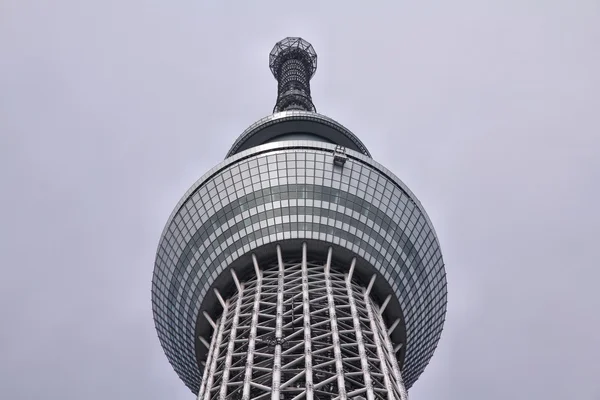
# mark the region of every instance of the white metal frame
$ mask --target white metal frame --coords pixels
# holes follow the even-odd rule
[[[238,292],[225,300],[219,292],[214,292],[223,308],[222,316],[215,322],[206,314],[207,321],[214,327],[210,345],[206,338],[199,338],[209,350],[198,400],[233,400],[268,399],[275,400],[326,399],[407,400],[407,394],[395,354],[399,346],[392,343],[389,336],[399,323],[395,321],[388,330],[380,312],[387,304],[386,300],[380,309],[369,294],[376,276],[364,287],[353,279],[355,260],[344,270],[332,267],[332,252],[330,248],[326,262],[308,262],[307,246],[303,243],[301,260],[286,260],[277,246],[277,264],[262,268],[253,255],[255,275],[242,283],[232,271]]]

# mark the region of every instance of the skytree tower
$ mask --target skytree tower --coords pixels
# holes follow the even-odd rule
[[[336,399],[407,399],[407,390],[416,381],[433,355],[442,331],[446,309],[446,283],[444,265],[436,234],[423,206],[400,179],[372,159],[370,153],[356,135],[336,121],[316,112],[309,85],[316,70],[317,57],[312,45],[300,38],[286,38],[276,44],[269,56],[269,66],[278,83],[278,94],[273,113],[249,126],[234,143],[223,162],[211,169],[187,191],[169,218],[160,239],[152,282],[152,300],[155,324],[162,347],[177,374],[200,400],[249,399],[291,400]]]

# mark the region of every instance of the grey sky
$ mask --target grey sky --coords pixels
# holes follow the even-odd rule
[[[316,109],[346,125],[364,141],[375,158],[403,179],[423,203],[437,229],[448,269],[449,307],[445,331],[432,362],[410,392],[411,400],[600,399],[600,308],[598,259],[600,172],[600,3],[596,0],[554,0],[382,2],[367,7],[365,2],[254,2],[105,0],[97,2],[5,0],[0,3],[0,266],[0,399],[194,399],[169,366],[156,338],[150,308],[150,281],[157,241],[172,208],[190,185],[223,158],[235,138],[251,123],[271,112],[277,87],[268,69],[268,53],[275,42],[286,36],[302,36],[313,44],[320,58],[312,89]]]

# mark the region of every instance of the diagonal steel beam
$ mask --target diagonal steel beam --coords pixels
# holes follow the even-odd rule
[[[387,392],[387,396],[388,400],[396,400],[394,394],[394,387],[390,378],[390,373],[386,361],[386,356],[383,345],[378,334],[378,325],[376,321],[368,292],[365,290],[363,295],[364,297],[364,301],[373,335],[373,339],[375,343],[382,373],[385,387]],[[375,279],[370,279],[372,283]]]
[[[230,336],[226,356],[222,379],[219,396],[219,400],[225,400],[227,395],[230,372],[232,358],[234,351],[238,325],[239,319],[239,314],[243,299],[244,292],[243,285],[241,285],[236,304],[231,328],[230,329]]]
[[[374,395],[371,374],[364,344],[362,329],[358,313],[354,296],[354,292],[349,275],[346,280],[346,284],[348,299],[350,306],[356,338],[356,343],[358,348],[361,365],[367,398],[367,400],[374,400]],[[353,258],[350,270],[353,271],[356,262],[356,258]]]
[[[206,381],[204,392],[199,392],[199,399],[210,399],[210,393],[215,376],[220,349],[223,336],[223,332],[225,327],[229,305],[227,300],[225,304],[222,315],[219,322],[218,327],[215,333],[216,339],[213,343],[214,346],[212,350],[213,356],[211,361],[210,368]]]

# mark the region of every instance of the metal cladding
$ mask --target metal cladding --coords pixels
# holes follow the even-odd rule
[[[242,151],[264,143],[271,142],[286,135],[301,132],[309,133],[321,138],[322,141],[339,144],[370,157],[371,155],[366,147],[358,137],[338,122],[326,116],[313,112],[301,111],[296,110],[279,112],[265,117],[255,122],[243,132],[233,144],[226,157],[230,157]]]
[[[310,80],[316,71],[317,63],[317,56],[311,44],[300,38],[294,37],[289,37],[277,43],[272,50],[269,57],[269,63],[271,71],[278,82],[278,95],[276,104],[273,112],[292,110],[316,111],[311,99],[310,88]]]
[[[256,122],[239,137],[223,162],[209,171],[188,190],[171,214],[160,239],[153,277],[152,298],[155,324],[162,347],[178,375],[200,399],[255,399],[292,400],[322,398],[406,399],[406,391],[419,377],[432,356],[441,335],[446,311],[446,283],[443,259],[433,225],[416,197],[395,175],[372,159],[367,149],[355,135],[334,120],[305,109],[282,111]],[[303,39],[293,38],[279,42],[271,55],[271,67],[279,77],[287,52],[315,52]],[[306,68],[308,79],[315,69]]]

